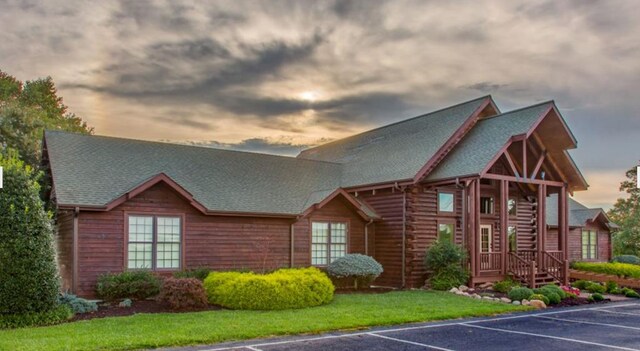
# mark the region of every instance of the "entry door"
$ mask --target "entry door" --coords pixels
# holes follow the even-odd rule
[[[481,252],[486,253],[491,252],[492,250],[492,225],[485,224],[481,224],[480,227],[480,246]]]

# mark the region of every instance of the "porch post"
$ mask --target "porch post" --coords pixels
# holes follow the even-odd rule
[[[507,180],[501,180],[500,183],[500,232],[501,254],[501,269],[503,275],[507,274],[507,268],[506,266],[508,250],[509,245],[508,240],[507,230],[508,226],[508,188],[509,184]]]
[[[473,239],[474,245],[474,255],[479,262],[480,252],[480,228],[481,224],[480,215],[480,199],[481,195],[480,192],[481,188],[480,179],[478,178],[475,182],[475,188],[474,211],[474,218],[475,216],[474,224],[475,222]],[[476,264],[476,277],[479,276],[480,269],[479,264]]]
[[[544,264],[543,253],[545,250],[546,223],[545,217],[546,213],[545,207],[546,203],[546,185],[542,184],[538,185],[537,200],[537,242],[537,254],[538,258],[537,261],[539,269],[544,269],[543,262]]]
[[[468,216],[468,242],[471,278],[472,283],[477,274],[476,267],[476,239],[477,235],[476,228],[476,215],[475,217],[477,199],[476,192],[476,187],[478,183],[476,180],[470,182],[468,194],[469,200],[467,203],[468,205],[465,211]]]
[[[563,284],[568,286],[569,280],[569,261],[568,232],[568,204],[567,191],[566,186],[563,186],[560,191],[559,197],[560,204],[559,208],[560,216],[558,224],[558,234],[562,241],[563,268]]]

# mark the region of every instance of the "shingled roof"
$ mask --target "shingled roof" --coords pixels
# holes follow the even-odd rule
[[[345,188],[413,179],[427,163],[442,151],[463,129],[473,127],[425,179],[430,180],[478,173],[510,137],[524,132],[550,103],[545,103],[491,117],[478,115],[489,105],[491,113],[498,110],[490,97],[486,96],[440,110],[369,131],[303,151],[297,158],[184,145],[50,131],[45,132],[45,146],[51,170],[56,201],[59,206],[104,208],[153,179],[160,179],[181,188],[204,212],[247,213],[294,216],[302,214],[328,197],[338,194],[347,197],[352,196],[341,190]],[[360,213],[372,218],[377,217],[375,211],[357,198],[348,198]]]
[[[609,221],[605,211],[601,208],[589,208],[586,206],[571,198],[568,198],[569,211],[568,216],[568,223],[570,227],[582,227],[586,225],[587,221],[592,221],[597,220],[598,216],[602,215],[605,223],[604,224],[613,228],[618,226]],[[553,194],[548,197],[547,198],[545,206],[546,212],[546,223],[551,226],[558,226],[558,219],[557,215],[558,211],[558,199],[557,194]]]

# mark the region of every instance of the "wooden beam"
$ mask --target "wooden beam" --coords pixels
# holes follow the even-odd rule
[[[508,212],[509,184],[507,180],[500,180],[500,227],[501,259],[501,263],[502,275],[507,274],[506,260],[508,252],[508,247],[509,247],[507,231],[508,227],[508,219],[509,221]]]
[[[545,246],[546,224],[545,218],[546,212],[545,208],[546,200],[546,185],[541,183],[538,187],[537,198],[537,233],[536,240],[537,244],[538,264],[539,269],[544,269],[544,260],[543,253],[545,250]]]
[[[525,140],[522,140],[522,171],[523,177],[526,177],[528,173],[527,172],[527,139],[523,139]]]
[[[553,186],[560,187],[565,186],[565,183],[554,181],[534,179],[520,178],[504,175],[491,174],[487,173],[489,174],[485,174],[483,178],[489,179],[500,180],[507,180],[511,182],[531,184],[540,185]]]
[[[546,151],[543,151],[540,156],[532,173],[530,178],[533,179],[535,179],[546,157]]]
[[[511,156],[508,150],[505,150],[504,153],[505,157],[507,160],[510,167],[516,178],[518,178],[520,177],[519,173]]]

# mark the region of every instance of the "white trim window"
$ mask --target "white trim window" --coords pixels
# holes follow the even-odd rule
[[[338,258],[344,256],[347,252],[347,224],[343,222],[317,222],[312,222],[311,259],[311,264],[315,266],[324,266]]]
[[[588,230],[584,229],[586,230],[582,230],[582,259],[597,259],[597,232],[594,230]]]
[[[128,215],[128,232],[127,265],[127,269],[151,269],[155,270],[172,269],[170,270],[180,269],[182,237],[182,231],[181,218],[173,216],[158,216]]]

